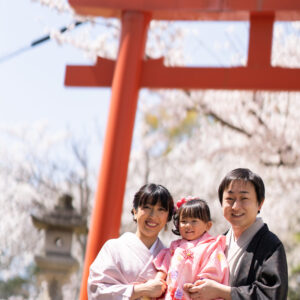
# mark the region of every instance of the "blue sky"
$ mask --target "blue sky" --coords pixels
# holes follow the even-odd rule
[[[55,130],[63,129],[67,126],[77,131],[97,120],[104,131],[106,123],[110,94],[110,90],[101,88],[64,88],[64,80],[65,68],[67,64],[91,64],[91,62],[84,58],[83,52],[68,45],[58,45],[55,41],[51,40],[38,46],[34,47],[0,63],[0,80],[1,84],[0,95],[0,125],[22,125],[47,120],[50,129]],[[47,34],[46,28],[60,28],[70,23],[69,18],[30,0],[0,0],[0,34],[2,42],[0,48],[0,59],[10,53],[27,46],[35,40]]]

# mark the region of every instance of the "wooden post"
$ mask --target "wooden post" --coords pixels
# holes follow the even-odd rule
[[[250,13],[250,33],[249,38],[248,57],[248,61],[247,66],[251,68],[271,68],[271,57],[272,47],[273,29],[273,25],[275,18],[273,11],[269,13]]]
[[[90,264],[93,262],[98,252],[107,239],[118,237],[119,233],[122,208],[131,145],[136,112],[142,65],[147,34],[148,26],[151,18],[149,14],[143,12],[131,11],[124,11],[121,18],[122,24],[122,30],[118,57],[114,73],[112,85],[112,91],[109,115],[105,141],[100,173],[95,202],[89,234],[82,280],[80,299],[87,300],[87,282]]]

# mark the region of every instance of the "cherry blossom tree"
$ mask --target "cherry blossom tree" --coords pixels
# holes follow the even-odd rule
[[[26,298],[30,296],[36,299],[40,289],[34,279],[38,275],[34,262],[34,255],[43,253],[44,239],[44,232],[39,232],[33,225],[30,214],[46,210],[51,211],[57,203],[58,198],[65,193],[72,195],[74,208],[88,224],[92,206],[96,179],[96,173],[99,162],[95,160],[90,147],[100,147],[101,139],[95,129],[94,136],[85,132],[76,136],[67,129],[60,132],[50,132],[45,123],[37,123],[30,126],[20,126],[1,128],[0,132],[1,158],[0,162],[1,166],[0,174],[2,179],[0,186],[2,196],[0,199],[2,224],[0,233],[1,245],[1,278],[2,282],[1,297],[4,296],[11,283],[19,283],[19,286],[27,286],[26,290],[13,290]],[[78,290],[81,278],[81,269],[84,258],[86,243],[86,235],[75,235],[72,251],[80,266],[79,270],[72,278],[72,285],[64,290],[70,300],[78,298]]]

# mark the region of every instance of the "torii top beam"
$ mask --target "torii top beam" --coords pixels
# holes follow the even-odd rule
[[[300,20],[300,0],[249,0],[245,1],[237,0],[165,0],[126,0],[69,0],[70,5],[75,8],[77,13],[86,15],[108,17],[113,17],[120,18],[122,11],[126,10],[147,12],[151,13],[151,18],[158,20],[245,20],[249,20],[249,13],[275,12],[275,19],[278,21],[285,21]]]
[[[163,59],[143,61],[142,73],[140,82],[141,87],[154,88],[178,88],[201,89],[236,89],[245,90],[300,91],[300,68],[271,67],[271,61],[273,26],[274,21],[284,21],[300,20],[300,0],[249,0],[245,1],[235,0],[152,0],[68,0],[77,13],[95,16],[110,17],[121,17],[122,12],[127,11],[143,12],[149,14],[151,19],[168,20],[250,20],[250,35],[247,67],[206,68],[168,67],[163,66]],[[88,86],[92,87],[101,86],[111,86],[115,63],[114,61],[99,58],[96,65],[92,67],[86,66],[68,66],[66,71],[65,86]]]

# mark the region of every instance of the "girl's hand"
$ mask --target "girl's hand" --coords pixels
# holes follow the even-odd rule
[[[189,290],[190,289],[195,285],[191,283],[185,283],[183,286],[184,291],[188,292]]]

